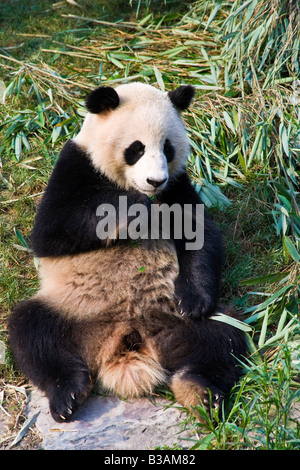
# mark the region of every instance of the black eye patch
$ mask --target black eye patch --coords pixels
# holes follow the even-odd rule
[[[125,160],[127,164],[132,166],[133,165],[143,156],[145,149],[145,145],[141,144],[143,143],[139,141],[135,141],[124,151]]]
[[[175,150],[174,148],[168,139],[166,139],[164,146],[164,153],[166,157],[168,163],[169,163],[174,160],[175,154]]]

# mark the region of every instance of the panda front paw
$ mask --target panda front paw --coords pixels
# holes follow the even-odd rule
[[[90,393],[93,385],[92,384],[89,373],[86,371],[81,371],[67,380],[57,382],[56,384],[51,387],[50,393],[46,393],[49,399],[49,405],[51,414],[54,420],[58,422],[63,422],[69,419],[73,413],[74,413],[87,397]]]
[[[128,211],[130,207],[134,205],[139,204],[143,205],[147,210],[148,218],[150,217],[151,211],[152,202],[150,198],[145,194],[137,192],[133,192],[135,193],[130,194],[130,197],[128,197]],[[128,223],[129,223],[136,218],[136,214],[128,215],[128,212],[127,214]]]
[[[182,281],[179,277],[175,283],[175,297],[177,301],[177,309],[180,314],[194,320],[204,318],[210,315],[215,309],[216,303],[214,299],[210,294],[198,292],[194,285],[186,281]]]
[[[151,200],[146,194],[138,192],[134,192],[136,193],[132,193],[132,199],[129,200],[129,205],[134,204],[141,204],[147,207],[147,209],[151,209],[152,202]]]

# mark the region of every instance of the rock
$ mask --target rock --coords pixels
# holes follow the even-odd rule
[[[175,406],[169,407],[170,402],[157,396],[155,404],[146,398],[123,401],[116,397],[109,396],[91,395],[73,416],[72,421],[61,423],[55,422],[49,412],[48,400],[38,391],[34,390],[31,395],[26,414],[29,418],[38,413],[35,424],[43,439],[42,448],[47,450],[148,450],[165,446],[186,449],[190,448],[191,442],[187,440],[191,438],[191,432],[184,428],[182,424],[186,416]]]

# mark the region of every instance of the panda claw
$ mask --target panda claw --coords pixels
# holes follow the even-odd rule
[[[55,393],[50,389],[48,392],[50,411],[55,421],[67,421],[88,396],[93,386],[93,382],[90,381],[90,375],[88,370],[83,370],[80,376],[77,370],[76,377],[72,378],[68,377],[68,380],[65,380],[65,385],[59,388],[55,387]]]

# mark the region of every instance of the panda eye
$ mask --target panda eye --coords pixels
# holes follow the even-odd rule
[[[170,142],[169,139],[166,139],[164,146],[164,153],[166,157],[168,163],[169,163],[173,160],[175,156],[175,152],[174,148]]]
[[[128,165],[133,165],[143,156],[145,149],[145,145],[141,143],[143,142],[138,141],[134,141],[125,151],[124,154],[125,160]]]

